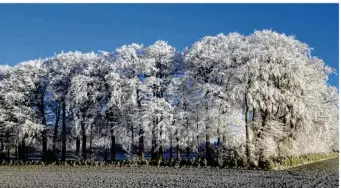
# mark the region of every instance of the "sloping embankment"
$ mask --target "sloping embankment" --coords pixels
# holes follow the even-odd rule
[[[338,153],[332,153],[328,154],[311,154],[297,157],[293,156],[291,157],[287,157],[279,161],[275,162],[271,162],[269,168],[276,171],[289,169],[298,167],[314,163],[322,161],[327,160],[338,157]]]

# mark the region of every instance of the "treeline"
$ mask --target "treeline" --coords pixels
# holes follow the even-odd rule
[[[261,161],[289,156],[297,156],[312,153],[328,153],[338,148],[338,92],[336,88],[327,84],[328,75],[335,72],[320,59],[311,55],[311,48],[292,37],[266,30],[246,36],[234,33],[203,37],[181,53],[164,41],[158,41],[147,47],[137,44],[125,45],[112,52],[85,53],[77,52],[60,53],[45,59],[38,59],[20,63],[14,66],[0,66],[0,151],[8,158],[13,147],[24,160],[27,156],[27,147],[33,143],[41,143],[42,159],[47,160],[60,151],[62,161],[66,160],[67,143],[74,144],[75,154],[83,159],[89,158],[94,147],[101,147],[104,152],[104,160],[116,161],[115,145],[119,145],[128,153],[138,155],[143,161],[146,152],[151,152],[151,160],[161,160],[164,150],[175,154],[175,159],[179,160],[180,150],[186,151],[187,159],[192,152],[198,153],[210,163],[227,161],[237,157],[247,165],[259,165]],[[48,133],[52,134],[52,146],[48,144]],[[212,140],[217,141],[217,148],[211,145]],[[200,149],[203,142],[205,147]]]

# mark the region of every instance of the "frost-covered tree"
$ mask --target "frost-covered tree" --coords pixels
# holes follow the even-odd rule
[[[171,119],[172,114],[171,105],[168,100],[166,95],[166,90],[175,72],[175,64],[179,61],[178,56],[177,50],[164,41],[156,41],[154,44],[145,49],[145,57],[146,61],[151,65],[151,70],[149,75],[147,75],[146,82],[147,86],[152,89],[152,100],[150,101],[153,108],[150,108],[154,115],[153,120],[152,137],[153,141],[152,146],[152,158],[154,159],[162,157],[163,149],[165,142],[167,126],[171,125]],[[156,150],[158,149],[158,155]]]
[[[62,153],[61,160],[65,162],[66,152],[67,130],[67,113],[71,114],[67,110],[67,105],[68,101],[67,100],[68,94],[71,84],[72,78],[76,75],[82,72],[84,65],[88,62],[85,60],[87,55],[84,55],[80,52],[69,52],[65,53],[63,52],[50,58],[46,61],[46,65],[48,66],[50,85],[51,92],[53,96],[56,101],[60,101],[61,105],[62,119]],[[87,54],[88,55],[92,54]]]
[[[82,138],[82,155],[83,159],[87,159],[87,137],[90,136],[90,142],[91,140],[92,128],[92,124],[95,124],[95,120],[97,116],[98,112],[100,108],[100,104],[102,96],[101,89],[103,84],[100,79],[97,75],[97,69],[100,64],[97,54],[93,53],[82,54],[80,61],[85,62],[82,67],[78,67],[83,70],[81,71],[71,79],[70,87],[68,95],[68,100],[72,111],[74,116],[74,131],[76,135],[76,149],[79,154],[79,148],[80,134]],[[90,152],[91,150],[91,141],[90,143]]]
[[[201,95],[201,108],[205,111],[204,115],[205,115],[204,119],[206,139],[206,157],[211,164],[210,144],[210,140],[218,126],[220,122],[214,119],[219,118],[220,114],[223,113],[222,106],[226,106],[228,103],[233,104],[228,99],[227,93],[233,88],[233,83],[229,82],[232,76],[231,74],[234,70],[235,62],[242,59],[244,43],[244,37],[235,33],[233,33],[226,36],[222,34],[212,37],[211,36],[205,37],[193,44],[193,46],[189,49],[185,55],[186,61],[186,66],[190,76],[192,77],[199,86],[199,95]],[[221,100],[218,104],[217,100]]]
[[[235,33],[207,36],[197,41],[189,48],[180,53],[165,41],[158,41],[147,47],[135,43],[119,47],[112,53],[106,52],[92,53],[70,52],[57,54],[44,60],[40,59],[24,62],[12,67],[0,65],[0,151],[6,151],[9,158],[11,147],[19,147],[20,155],[25,159],[25,147],[33,141],[41,141],[43,154],[47,151],[47,140],[46,131],[47,125],[54,125],[53,148],[56,152],[58,129],[61,120],[62,162],[66,157],[66,151],[75,139],[77,156],[81,150],[83,159],[91,158],[92,148],[102,147],[105,151],[104,159],[107,160],[109,147],[112,161],[116,160],[116,146],[118,145],[131,155],[139,154],[140,160],[144,160],[145,152],[151,152],[153,160],[161,160],[165,149],[168,149],[172,159],[174,146],[179,161],[181,151],[185,150],[188,160],[190,152],[202,153],[201,143],[205,141],[205,154],[208,164],[215,164],[212,157],[221,156],[236,158],[247,165],[256,165],[269,160],[288,156],[330,152],[338,149],[338,90],[327,83],[329,75],[336,72],[320,59],[313,56],[310,47],[292,37],[265,29],[246,36]],[[212,147],[211,141],[217,141],[217,147]]]
[[[254,147],[255,157],[266,158],[277,154],[280,155],[282,149],[280,145],[288,140],[295,139],[295,135],[299,134],[302,126],[308,127],[313,125],[308,122],[312,118],[307,116],[307,103],[303,101],[308,95],[308,85],[314,83],[306,77],[311,74],[308,67],[310,67],[313,59],[310,54],[310,48],[305,44],[298,41],[293,37],[266,30],[262,31],[257,31],[246,39],[247,52],[243,54],[241,61],[237,62],[237,66],[234,70],[234,77],[239,83],[235,88],[233,93],[237,98],[242,96],[241,93],[244,93],[244,100],[246,107],[250,113],[245,113],[245,120],[251,120],[247,127],[252,128],[252,143]],[[324,74],[322,69],[315,74]],[[319,82],[326,83],[323,79],[318,78]],[[309,101],[315,101],[311,97]],[[252,118],[246,116],[252,114]],[[284,144],[286,148],[289,144]],[[251,159],[249,154],[248,159]]]
[[[26,147],[32,140],[44,129],[41,120],[41,114],[36,112],[35,106],[32,106],[32,97],[35,96],[36,87],[35,82],[35,76],[39,77],[37,75],[31,74],[30,70],[26,67],[36,66],[35,62],[24,62],[12,68],[2,67],[1,94],[1,116],[0,121],[4,129],[2,130],[5,134],[8,152],[9,157],[9,148],[12,146],[20,146],[19,154],[22,160],[26,160],[27,156]]]
[[[44,130],[42,132],[42,154],[43,158],[47,151],[47,147],[46,118],[46,102],[45,102],[47,86],[48,86],[47,71],[46,67],[44,65],[44,60],[39,59],[37,60],[33,60],[25,62],[18,64],[17,69],[21,71],[21,76],[25,77],[26,81],[31,81],[32,87],[30,91],[29,98],[29,106],[35,110],[37,114],[37,119],[40,119],[40,124],[44,126]]]

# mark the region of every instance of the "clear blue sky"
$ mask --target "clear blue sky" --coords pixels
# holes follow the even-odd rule
[[[0,4],[0,64],[8,64],[12,65],[25,60],[51,56],[56,52],[73,50],[77,50],[85,52],[101,50],[112,51],[121,45],[135,42],[149,45],[159,39],[169,41],[169,44],[181,51],[185,46],[189,46],[195,41],[206,35],[214,35],[221,33],[238,32],[247,36],[255,30],[270,29],[281,33],[294,34],[297,39],[310,45],[314,50],[312,54],[319,57],[332,67],[338,70],[338,4],[20,4]],[[338,87],[338,76],[332,76],[329,83]]]

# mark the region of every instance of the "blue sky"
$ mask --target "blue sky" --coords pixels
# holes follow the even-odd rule
[[[77,50],[85,52],[101,50],[112,51],[121,45],[135,42],[149,45],[160,39],[168,41],[173,46],[180,50],[204,36],[221,33],[238,32],[245,35],[251,34],[254,30],[271,29],[278,32],[295,35],[298,40],[307,43],[310,47],[314,48],[313,55],[322,59],[329,65],[337,70],[339,69],[338,56],[338,4],[0,4],[0,64],[8,64],[13,65],[22,61],[43,57],[52,56],[55,52]],[[330,76],[329,83],[338,87],[338,75]]]

